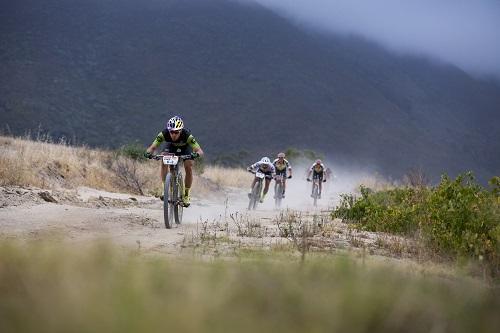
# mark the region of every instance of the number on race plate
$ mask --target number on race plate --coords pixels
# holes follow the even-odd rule
[[[176,165],[178,162],[179,157],[174,155],[164,155],[163,158],[163,164],[168,165]]]
[[[261,172],[256,172],[255,175],[257,178],[264,178],[265,176],[265,174]]]

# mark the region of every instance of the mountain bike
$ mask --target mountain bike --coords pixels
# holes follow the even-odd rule
[[[284,180],[284,176],[280,174],[275,176],[274,196],[275,200],[275,208],[280,208],[282,199],[283,199]]]
[[[319,189],[320,181],[321,181],[319,177],[315,176],[314,175],[312,182],[312,190],[311,195],[313,199],[313,202],[314,206],[317,206],[317,200],[319,199],[320,195]],[[310,181],[312,180],[307,180]]]
[[[274,190],[275,206],[276,208],[280,208],[282,200],[284,197],[283,192],[284,194],[284,189],[285,185],[285,176],[281,174],[279,174],[275,176],[275,183]],[[286,178],[291,178],[291,176],[287,176]]]
[[[166,174],[164,188],[163,206],[165,227],[169,229],[173,227],[174,223],[178,224],[182,223],[183,210],[184,206],[183,202],[184,188],[184,179],[183,174],[179,166],[181,165],[184,160],[193,158],[191,155],[183,155],[179,156],[169,153],[164,153],[159,155],[153,155],[153,158],[157,160],[162,160],[162,164],[169,166],[169,172]]]
[[[248,210],[255,210],[257,205],[257,202],[259,202],[263,188],[263,183],[265,178],[265,174],[259,171],[254,172],[252,171],[248,171],[254,174],[257,180],[254,185],[251,192],[249,197],[249,201]]]

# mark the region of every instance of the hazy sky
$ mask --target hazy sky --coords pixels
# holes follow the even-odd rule
[[[255,1],[292,19],[296,22],[339,33],[347,34],[354,33],[375,41],[394,51],[431,56],[456,65],[469,73],[483,75],[493,75],[500,79],[500,0],[249,0]]]

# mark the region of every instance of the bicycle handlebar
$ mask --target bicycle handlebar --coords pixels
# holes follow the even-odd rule
[[[182,160],[192,159],[194,157],[190,154],[186,155],[175,155],[177,156]],[[164,158],[162,157],[167,155],[159,154],[157,155],[152,155],[152,158],[156,160],[160,160]]]

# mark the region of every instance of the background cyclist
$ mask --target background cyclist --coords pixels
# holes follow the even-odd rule
[[[313,179],[319,179],[319,197],[317,198],[321,198],[322,186],[322,182],[326,182],[326,177],[324,177],[325,171],[326,169],[324,165],[321,160],[318,159],[309,169],[307,179],[307,181],[311,181],[311,174],[313,175]],[[311,198],[313,196],[312,192],[311,194]]]
[[[292,169],[290,163],[285,158],[285,153],[281,152],[277,155],[277,157],[273,162],[276,171],[276,175],[280,175],[284,178],[282,178],[283,187],[282,198],[286,197],[285,196],[286,182],[286,178],[292,178]],[[287,176],[287,171],[288,173],[288,177]]]
[[[178,116],[174,116],[168,120],[167,124],[165,129],[159,132],[152,144],[146,149],[145,156],[151,159],[153,152],[161,145],[162,141],[167,143],[164,152],[172,153],[178,156],[191,154],[191,159],[186,160],[184,161],[185,177],[185,192],[183,198],[183,203],[186,208],[190,205],[190,192],[193,180],[192,168],[194,163],[193,159],[203,155],[203,152],[200,146],[190,131],[184,128],[183,120]],[[163,185],[169,169],[167,165],[162,164],[160,173]],[[164,199],[162,195],[160,199]]]
[[[265,174],[265,185],[263,193],[261,193],[260,202],[262,203],[268,191],[270,182],[273,177],[274,179],[275,173],[275,169],[273,165],[268,157],[262,157],[261,160],[253,164],[247,168],[248,171],[253,172],[259,171]],[[251,191],[258,178],[254,177],[251,187]],[[249,197],[252,195],[250,191]]]

